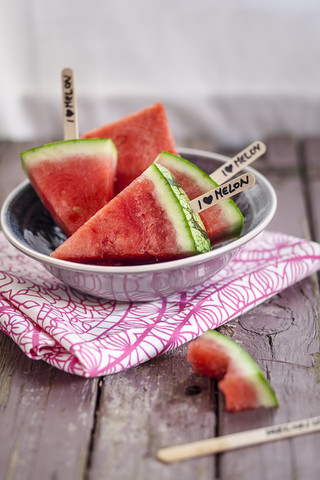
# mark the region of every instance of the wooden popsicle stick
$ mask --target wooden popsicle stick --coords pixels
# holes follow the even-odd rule
[[[224,451],[232,450],[263,443],[280,440],[296,436],[303,435],[320,431],[320,416],[286,423],[247,431],[195,442],[160,449],[157,453],[158,460],[167,463],[184,460],[206,455],[220,453]]]
[[[256,141],[251,144],[244,149],[235,156],[225,163],[209,176],[219,185],[223,184],[236,174],[253,162],[262,156],[266,151],[266,145],[260,141]]]
[[[78,130],[78,121],[76,100],[75,89],[74,74],[72,68],[63,68],[61,76],[62,83],[63,103],[63,120],[64,140],[78,139],[79,135]]]
[[[190,201],[190,205],[194,212],[197,213],[201,212],[223,200],[224,200],[233,196],[248,188],[252,187],[255,183],[255,176],[251,173],[246,173],[220,186],[205,193]]]

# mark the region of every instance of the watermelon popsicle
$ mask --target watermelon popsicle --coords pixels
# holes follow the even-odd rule
[[[211,247],[209,239],[200,217],[194,213],[190,206],[188,198],[168,169],[158,164],[154,163],[93,216],[69,238],[54,251],[51,256],[58,259],[76,262],[103,265],[148,263],[156,261],[166,261],[209,251]]]
[[[66,236],[70,236],[97,211],[112,199],[114,194],[114,181],[117,157],[117,151],[111,139],[92,139],[88,140],[78,139],[52,143],[28,150],[21,154],[21,163],[33,187],[43,204]]]
[[[237,237],[241,234],[243,223],[243,216],[233,200],[229,198],[199,213],[200,217],[204,224],[212,245]],[[195,199],[199,196],[218,187],[217,183],[207,174],[195,165],[185,159],[163,151],[157,158],[156,162],[166,167],[172,173],[191,201]]]
[[[22,167],[29,178],[30,182],[44,205],[65,235],[70,236],[97,211],[114,197],[114,184],[117,160],[117,150],[111,139],[79,139],[73,73],[71,69],[63,69],[62,74],[64,125],[64,141],[56,142],[27,150],[21,154]]]
[[[168,157],[171,169],[175,163],[182,170],[193,169],[190,181],[194,180],[195,173],[206,182],[206,174],[179,157],[168,153],[162,153],[155,162],[92,217],[69,238],[54,251],[51,256],[58,259],[82,263],[105,265],[147,263],[158,261],[167,261],[209,251],[211,247],[210,239],[201,219],[195,211],[197,206],[203,195],[195,199],[196,205],[192,207],[190,200],[173,174],[160,162]],[[252,185],[246,180],[242,183],[237,179],[238,184],[237,188],[229,188],[229,184],[225,184],[226,196]],[[233,213],[233,205],[230,212],[242,220],[237,211]],[[213,197],[215,190],[206,193]],[[205,205],[202,210],[210,209],[210,205]],[[251,174],[245,174],[252,182]],[[213,182],[209,177],[209,186]]]
[[[260,156],[266,148],[261,142],[256,142],[209,176],[196,167],[185,160],[177,164],[177,156],[174,143],[164,108],[161,102],[139,111],[128,115],[112,123],[104,125],[88,132],[84,133],[83,138],[106,137],[112,138],[118,149],[118,161],[117,168],[116,193],[118,193],[136,178],[157,158],[156,162],[161,163],[174,175],[191,200],[204,193],[218,186],[216,176],[220,172],[221,183],[225,182],[236,173]],[[202,219],[208,232],[212,245],[238,237],[241,232],[243,224],[243,216],[233,201],[230,199],[200,213]],[[176,158],[170,157],[170,153],[176,156]]]
[[[227,198],[225,194],[225,183],[254,161],[263,155],[266,151],[266,147],[261,141],[255,141],[212,173],[208,175],[193,164],[184,159],[172,155],[167,152],[163,152],[157,157],[156,162],[160,163],[168,168],[178,181],[181,186],[185,191],[191,201],[191,205],[200,216],[204,224],[210,239],[212,245],[240,236],[243,225],[243,215],[231,198]],[[237,189],[246,182],[246,188],[252,186],[255,180],[250,173],[247,178],[241,177],[235,178],[233,184],[229,186],[231,193],[235,194]],[[217,203],[213,201],[212,192],[218,197],[225,196],[224,200]],[[221,191],[216,188],[223,184]],[[202,195],[206,195],[201,199]]]
[[[125,116],[118,120],[82,134],[83,138],[111,138],[115,144],[118,151],[118,156],[115,191],[118,193],[146,170],[152,164],[159,153],[163,151],[167,151],[176,154],[176,149],[174,140],[166,114],[164,106],[160,103],[156,103],[143,109]]]

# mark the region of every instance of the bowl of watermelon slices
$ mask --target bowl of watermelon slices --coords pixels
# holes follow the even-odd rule
[[[273,187],[262,174],[249,167],[244,170],[255,174],[255,185],[243,191],[215,212],[213,207],[206,209],[206,216],[193,215],[186,200],[198,182],[203,182],[203,188],[210,191],[209,175],[228,159],[221,155],[200,150],[184,148],[179,150],[179,162],[176,156],[163,152],[159,157],[145,172],[119,193],[80,227],[68,233],[35,189],[28,179],[18,186],[6,198],[1,211],[1,225],[4,234],[11,244],[24,254],[41,263],[50,273],[69,286],[86,294],[102,298],[128,302],[144,302],[163,298],[192,289],[201,289],[203,284],[223,269],[244,245],[260,233],[270,222],[276,210],[277,200]],[[109,141],[108,154],[112,156],[113,148]]]

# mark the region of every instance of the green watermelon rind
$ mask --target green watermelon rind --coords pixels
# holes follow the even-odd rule
[[[176,237],[180,248],[184,251],[191,251],[195,253],[204,253],[210,251],[211,247],[210,241],[206,232],[203,224],[199,216],[193,212],[190,206],[188,197],[177,182],[168,169],[158,164],[154,163],[145,171],[145,175],[149,177],[153,181],[157,194],[158,200],[166,212],[171,222],[177,233]]]
[[[115,165],[117,161],[117,150],[114,142],[110,139],[91,138],[89,139],[76,139],[54,142],[50,143],[27,150],[21,153],[21,163],[23,170],[27,172],[33,166],[43,161],[54,161],[52,162],[62,161],[69,155],[89,155],[110,154],[110,155]]]
[[[239,344],[215,330],[208,330],[201,336],[207,339],[218,344],[225,352],[231,360],[232,366],[236,371],[241,376],[253,386],[260,400],[262,405],[269,407],[275,407],[279,406],[278,401],[273,389],[264,375],[260,368],[246,350],[243,349]]]
[[[182,157],[177,156],[168,152],[161,152],[155,161],[155,163],[160,163],[170,170],[170,167],[179,169],[183,173],[190,178],[202,188],[206,191],[209,191],[219,186],[208,174],[196,166],[196,165]],[[241,212],[233,200],[231,198],[223,200],[220,205],[223,209],[227,222],[233,225],[231,234],[236,237],[240,236],[243,226],[244,219]]]

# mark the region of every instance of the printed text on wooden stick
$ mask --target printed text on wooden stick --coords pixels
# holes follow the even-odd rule
[[[255,176],[251,173],[246,173],[236,178],[231,181],[220,186],[190,201],[190,205],[194,212],[198,213],[208,208],[225,199],[229,198],[254,185],[255,181]]]
[[[256,141],[248,146],[229,161],[226,162],[214,172],[210,176],[214,181],[220,185],[226,182],[232,177],[261,156],[266,152],[266,148],[265,144],[260,141]]]
[[[214,454],[236,449],[283,439],[320,431],[320,416],[311,418],[300,420],[283,424],[266,427],[222,436],[174,446],[160,449],[157,453],[157,458],[166,463],[198,457],[204,455]]]
[[[64,139],[67,140],[71,139],[78,138],[77,114],[76,107],[76,102],[74,82],[73,71],[69,68],[65,68],[62,72],[63,109],[64,127]]]

